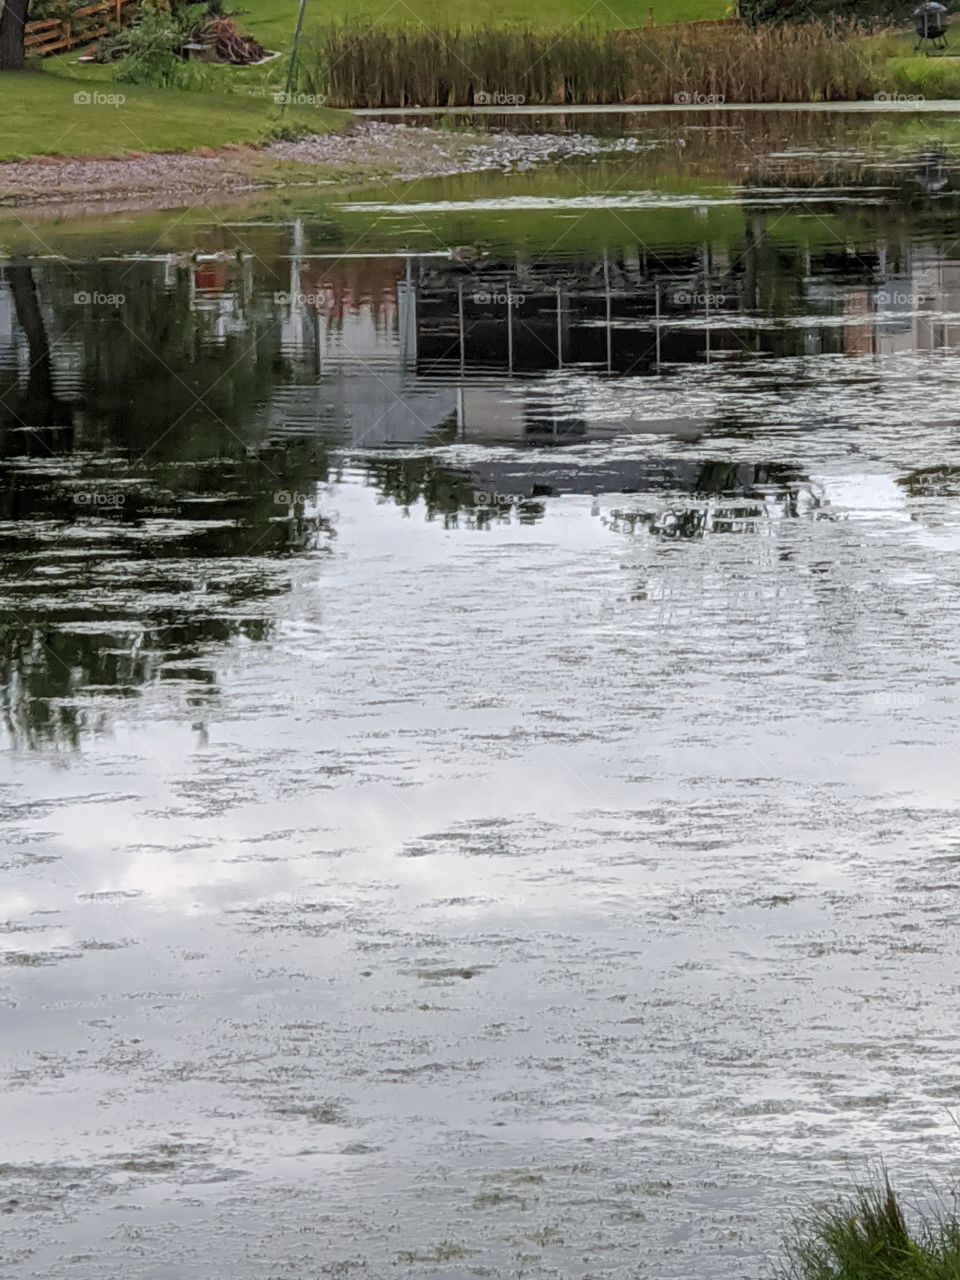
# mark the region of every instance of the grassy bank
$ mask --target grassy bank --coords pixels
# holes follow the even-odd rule
[[[945,59],[907,56],[891,58],[884,67],[882,92],[933,100],[954,101],[960,99],[960,62]]]
[[[532,28],[471,29],[385,28],[361,22],[331,26],[314,36],[304,57],[303,82],[333,105],[358,107],[470,105],[477,102],[547,104],[730,102],[739,103],[848,100],[873,96],[884,84],[887,46],[883,40],[863,40],[850,31],[830,31],[816,23],[761,28],[696,26],[631,33],[582,27],[545,33]]]
[[[97,75],[76,77],[33,69],[0,75],[0,161],[40,155],[109,157],[139,152],[186,151],[230,145],[256,145],[270,138],[280,129],[325,132],[341,127],[344,118],[340,113],[312,108],[289,108],[283,119],[272,97],[222,93],[197,93],[118,84]]]
[[[960,1224],[954,1212],[946,1211],[936,1217],[918,1217],[915,1225],[911,1228],[904,1207],[885,1178],[875,1186],[859,1189],[851,1200],[815,1212],[810,1222],[800,1225],[787,1244],[787,1262],[778,1273],[778,1280],[956,1280],[960,1273]]]

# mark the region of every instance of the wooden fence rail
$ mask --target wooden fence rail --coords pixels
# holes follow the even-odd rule
[[[64,52],[112,33],[119,26],[128,25],[136,12],[138,0],[100,0],[71,11],[69,17],[55,17],[28,22],[25,27],[25,48],[28,55],[47,56],[51,54]]]

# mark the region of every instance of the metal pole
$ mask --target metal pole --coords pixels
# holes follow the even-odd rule
[[[301,37],[306,5],[306,0],[300,0],[299,5],[297,22],[291,51],[285,92],[281,106],[281,115],[285,109],[292,95],[298,51],[299,42]]]
[[[655,283],[655,357],[656,367],[659,372],[661,361],[661,312],[660,289],[659,278]]]

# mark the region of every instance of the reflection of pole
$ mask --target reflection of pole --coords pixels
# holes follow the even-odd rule
[[[290,319],[289,340],[299,348],[304,346],[305,330],[303,315],[305,308],[305,300],[302,288],[304,237],[303,222],[301,218],[296,218],[293,223],[291,241],[288,312]]]
[[[608,373],[612,372],[612,347],[611,314],[612,302],[611,298],[608,254],[605,248],[603,256],[605,289],[606,307],[606,331],[607,353],[607,369]]]
[[[508,279],[506,287],[507,322],[508,344],[508,370],[511,376],[513,372],[514,356],[513,313],[511,286]]]
[[[314,352],[315,372],[318,377],[322,374],[322,367],[320,317],[318,308],[314,308],[313,315],[314,343]]]
[[[706,362],[709,365],[711,356],[710,335],[710,315],[709,306],[710,302],[709,281],[707,281],[707,285],[704,296],[705,314],[705,340],[706,344],[705,348]]]
[[[706,363],[709,364],[711,355],[710,344],[709,299],[710,280],[712,265],[709,242],[704,241],[702,249],[704,292],[705,324],[706,328],[705,339],[705,353]]]
[[[400,367],[403,372],[416,367],[417,351],[416,312],[416,296],[412,273],[412,258],[406,257],[404,280],[397,282],[398,314],[398,324],[400,344]]]
[[[655,282],[655,361],[657,370],[659,371],[661,362],[661,308],[660,289],[659,278]]]
[[[562,324],[562,314],[561,285],[558,283],[556,287],[557,300],[556,311],[557,353],[558,369],[562,369],[563,363]]]
[[[463,280],[458,280],[458,315],[459,337],[460,361],[460,370],[462,376],[465,372],[465,332],[464,313]]]

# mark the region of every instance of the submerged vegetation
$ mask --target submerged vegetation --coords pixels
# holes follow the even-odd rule
[[[884,1173],[874,1185],[858,1188],[851,1200],[817,1211],[810,1222],[799,1227],[787,1244],[787,1263],[779,1272],[776,1280],[957,1280],[960,1275],[960,1222],[954,1212],[919,1218],[912,1230],[900,1201]]]
[[[860,29],[851,25],[827,26],[817,22],[750,29],[742,25],[698,25],[619,32],[580,27],[550,33],[519,28],[445,30],[426,27],[389,28],[362,21],[330,26],[316,33],[304,62],[305,87],[334,106],[363,107],[627,103],[675,104],[746,103],[849,100],[871,96],[885,86],[886,39],[864,39]]]

